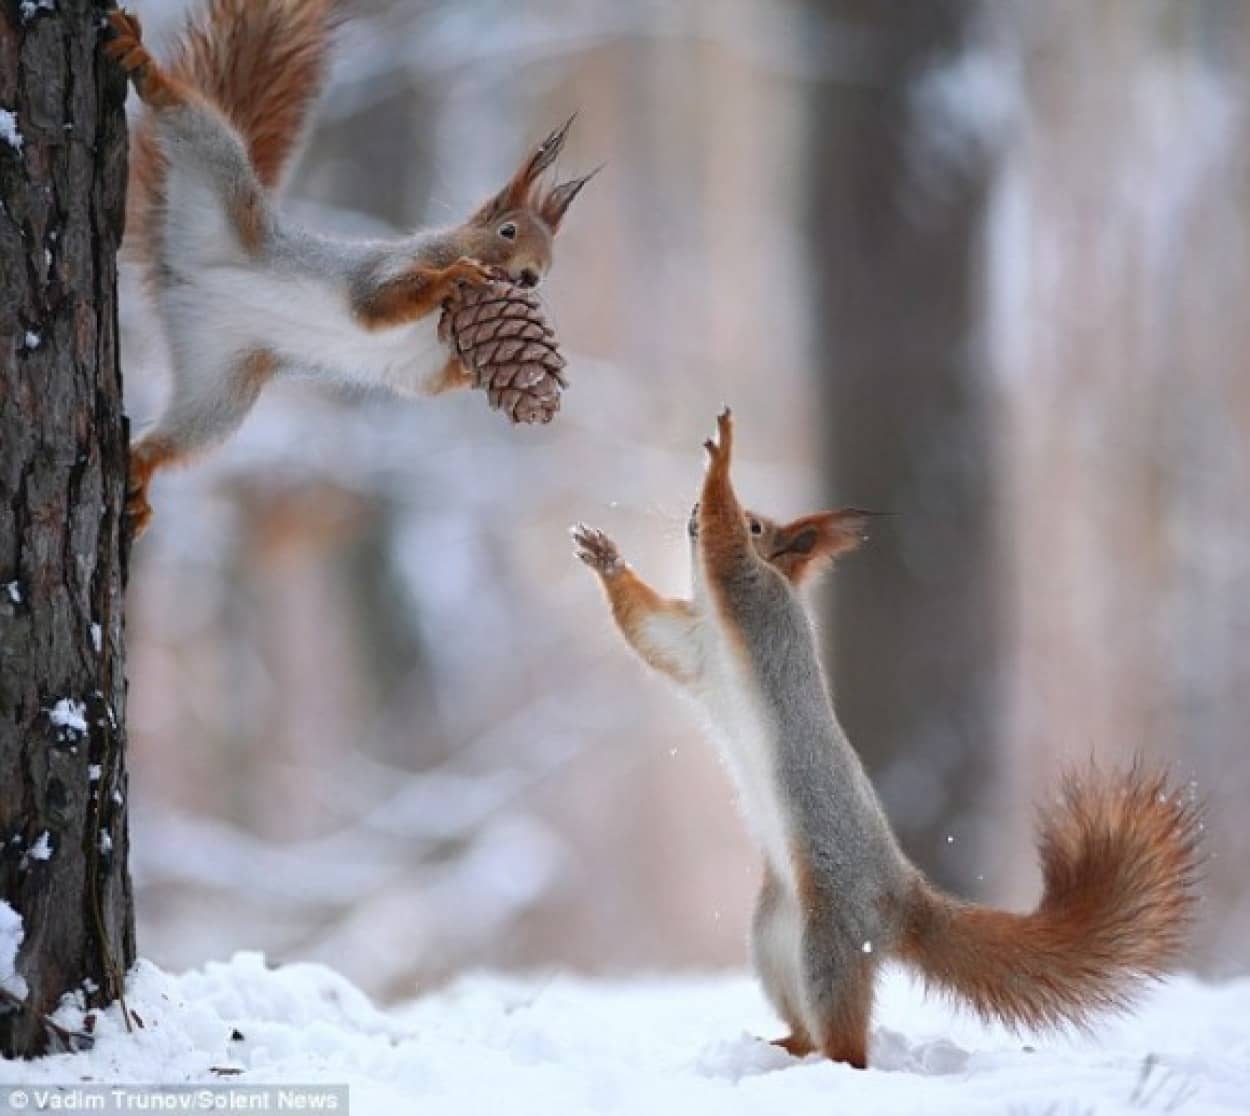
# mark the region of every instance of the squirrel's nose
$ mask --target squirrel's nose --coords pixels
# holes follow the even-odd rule
[[[688,533],[692,538],[697,536],[698,532],[698,520],[700,508],[700,503],[696,502],[692,508],[688,522]]]
[[[542,278],[535,269],[530,268],[526,268],[522,270],[518,280],[519,285],[525,288],[534,288],[538,286]]]

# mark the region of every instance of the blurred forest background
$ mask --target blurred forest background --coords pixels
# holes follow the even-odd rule
[[[700,444],[723,400],[739,415],[739,485],[753,506],[782,516],[844,502],[894,513],[818,597],[840,711],[911,854],[943,883],[980,898],[1025,905],[1036,896],[1031,807],[1068,763],[1163,759],[1211,805],[1206,896],[1189,963],[1212,975],[1244,970],[1250,960],[1250,754],[1250,227],[1250,5],[1237,0],[810,0],[355,2],[311,142],[292,178],[288,203],[311,225],[364,236],[457,219],[505,179],[525,147],[577,108],[565,171],[609,165],[572,208],[544,294],[572,364],[564,413],[547,429],[510,429],[476,391],[419,404],[337,393],[305,381],[272,389],[236,439],[197,468],[156,482],[154,528],[134,553],[130,593],[133,848],[142,952],[164,965],[187,966],[241,947],[332,963],[377,996],[405,996],[467,966],[566,966],[597,971],[741,965],[758,867],[711,749],[683,703],[630,657],[565,532],[579,518],[610,531],[643,574],[675,593],[688,584],[683,523],[701,476]],[[165,386],[161,346],[135,274],[126,276],[123,359],[135,425],[153,414]],[[151,32],[173,31],[185,4],[138,0]]]

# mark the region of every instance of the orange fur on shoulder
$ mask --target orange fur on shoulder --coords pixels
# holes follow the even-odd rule
[[[959,902],[919,882],[905,913],[898,956],[920,968],[929,983],[968,1001],[977,1012],[1015,1027],[1045,1028],[1073,1024],[1083,1027],[1094,1012],[1128,1008],[1141,979],[1158,979],[1174,964],[1193,911],[1200,815],[1196,806],[1168,788],[1164,777],[1135,766],[1127,774],[1112,779],[1093,773],[1066,779],[1059,804],[1041,811],[1038,842],[1044,882],[1043,898],[1031,914],[1015,914]]]

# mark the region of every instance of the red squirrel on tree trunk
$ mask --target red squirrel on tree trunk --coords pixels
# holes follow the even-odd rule
[[[155,471],[190,459],[233,433],[271,379],[289,370],[384,387],[409,396],[432,395],[472,386],[473,378],[437,334],[438,312],[457,286],[504,278],[525,287],[537,286],[552,265],[553,242],[569,207],[592,174],[544,188],[540,180],[562,151],[572,119],[539,143],[504,187],[455,228],[422,231],[391,241],[341,241],[297,226],[276,206],[274,197],[325,78],[335,16],[335,0],[208,0],[177,43],[171,61],[163,67],[147,50],[138,18],[122,9],[110,12],[107,50],[128,73],[147,110],[139,122],[131,163],[128,244],[145,264],[171,350],[172,393],[160,419],[132,445],[128,511],[132,533],[141,534],[151,516],[147,487]]]

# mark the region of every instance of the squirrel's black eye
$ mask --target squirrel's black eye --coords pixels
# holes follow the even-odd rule
[[[515,240],[518,232],[517,227],[514,223],[509,222],[500,226],[498,230],[499,235],[505,239],[510,240]]]
[[[761,523],[756,520],[750,520],[750,530],[752,534],[757,535],[762,534],[763,528]]]

